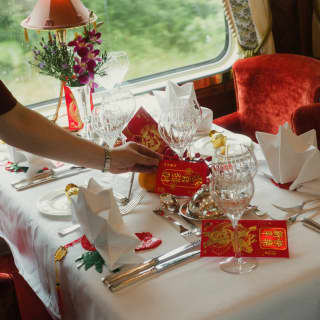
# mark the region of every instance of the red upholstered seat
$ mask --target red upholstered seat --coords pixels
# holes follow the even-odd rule
[[[0,273],[0,319],[3,320],[21,320],[16,293],[14,285],[13,277],[6,273]]]
[[[279,125],[290,122],[292,113],[298,108],[319,102],[320,92],[320,61],[309,57],[299,55],[287,54],[271,54],[237,60],[233,66],[233,70],[235,89],[237,104],[237,111],[233,113],[214,120],[213,122],[232,131],[246,134],[256,142],[255,132],[260,131],[274,134],[278,132]]]
[[[304,133],[312,129],[316,129],[318,148],[320,148],[320,103],[316,103],[316,104],[309,105],[307,106],[303,106],[297,109],[292,113],[291,120],[291,125],[295,133],[299,135]]]
[[[29,285],[21,276],[18,272],[11,254],[0,255],[0,319],[3,320],[52,320],[45,307]]]

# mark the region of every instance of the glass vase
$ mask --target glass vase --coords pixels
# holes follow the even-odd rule
[[[90,95],[91,91],[89,85],[82,85],[84,86],[72,87],[68,87],[71,92],[71,104],[74,103],[69,108],[77,109],[80,115],[81,120],[83,124],[83,126],[80,132],[81,136],[85,139],[92,141],[93,140],[92,119]]]

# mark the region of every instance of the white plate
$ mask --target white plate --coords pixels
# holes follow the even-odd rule
[[[215,154],[215,150],[212,144],[210,136],[206,136],[199,139],[194,142],[191,148],[192,152],[195,153],[199,153],[203,156],[212,156]],[[245,145],[249,147],[253,146],[253,142],[252,141],[249,137],[245,135],[226,132],[222,132],[227,138],[227,143],[240,143]]]
[[[71,204],[64,191],[65,190],[59,189],[61,190],[55,190],[46,194],[39,199],[37,203],[37,207],[40,212],[47,215],[54,216],[70,216],[72,215],[71,208]]]

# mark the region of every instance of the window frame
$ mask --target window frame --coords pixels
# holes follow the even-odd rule
[[[153,90],[158,90],[164,88],[168,80],[181,84],[188,82],[205,78],[221,73],[227,72],[231,69],[232,65],[239,57],[239,51],[238,53],[236,42],[232,34],[226,19],[225,18],[226,34],[225,44],[220,54],[216,57],[212,59],[194,64],[157,73],[150,75],[137,78],[123,82],[122,85],[128,87],[136,96],[145,94],[149,94]],[[44,114],[48,117],[54,115],[59,98],[57,98],[46,100],[33,104],[25,105],[29,108]],[[95,103],[99,104],[101,97],[105,91],[105,89],[97,89],[93,96]],[[63,99],[62,105],[64,105],[64,101]]]

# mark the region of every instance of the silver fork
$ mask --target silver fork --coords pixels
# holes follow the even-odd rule
[[[153,212],[157,215],[162,217],[168,221],[175,226],[178,230],[180,234],[183,238],[189,242],[194,243],[192,242],[198,241],[199,231],[197,228],[195,228],[191,230],[189,230],[183,226],[180,222],[176,220],[169,215],[163,214],[165,213],[161,210],[154,210]]]
[[[315,207],[303,210],[304,206],[308,203],[310,203],[316,201],[320,201],[320,199],[318,198],[316,199],[311,199],[302,201],[301,203],[296,206],[290,207],[284,207],[273,204],[272,205],[276,208],[282,211],[286,212],[290,214],[304,213],[312,210],[317,208],[319,207]]]

